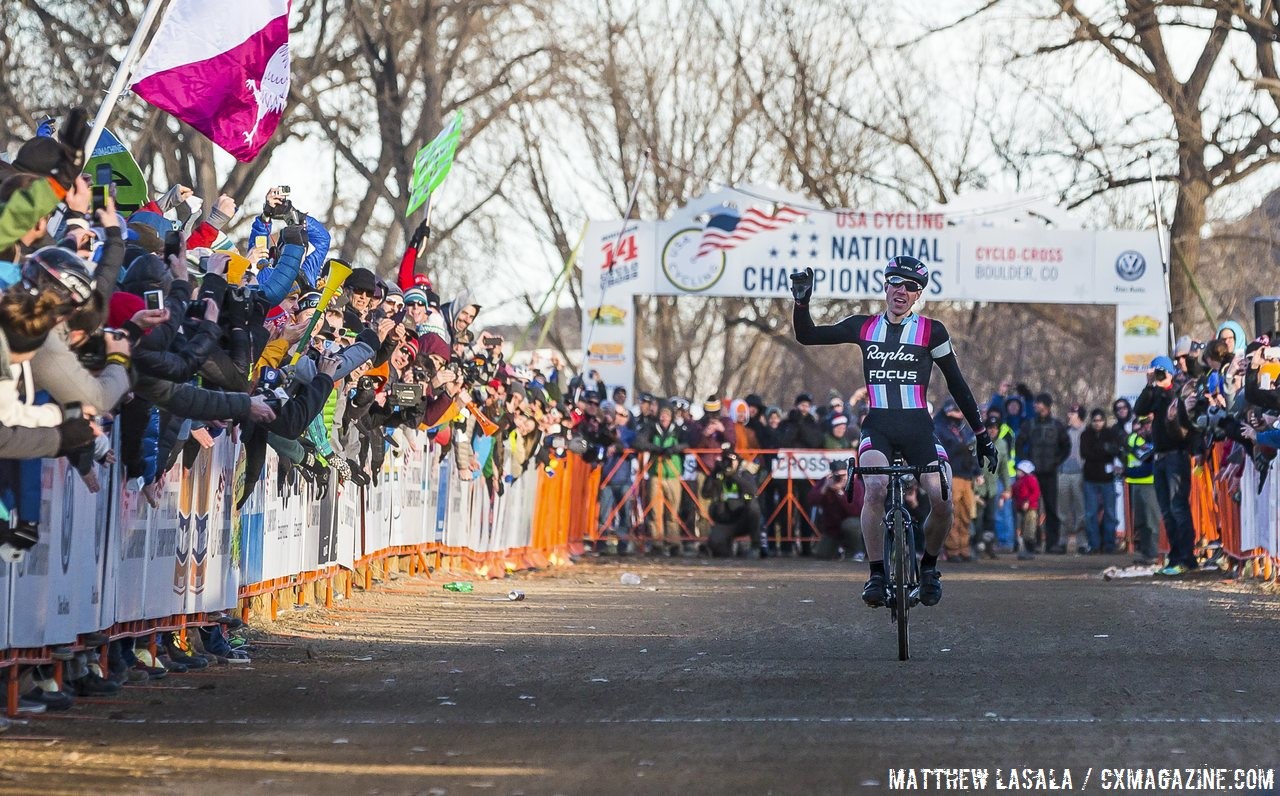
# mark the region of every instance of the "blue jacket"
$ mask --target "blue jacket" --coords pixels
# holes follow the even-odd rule
[[[299,269],[303,263],[302,257],[306,249],[300,246],[291,244],[283,246],[274,265],[259,271],[257,288],[261,291],[269,307],[275,307],[288,295],[296,279]]]
[[[310,216],[306,216],[306,226],[308,239],[313,251],[302,261],[301,270],[313,286],[318,280],[331,245],[331,236],[322,224]],[[257,237],[270,235],[271,223],[256,216],[251,227],[248,249],[252,247],[252,241]],[[274,303],[278,303],[287,294],[286,290]]]

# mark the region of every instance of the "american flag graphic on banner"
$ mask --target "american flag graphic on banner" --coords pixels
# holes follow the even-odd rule
[[[773,216],[754,208],[748,209],[744,215],[731,205],[725,204],[712,209],[698,248],[695,254],[695,259],[717,250],[728,251],[760,233],[780,228],[805,217],[808,213],[780,204]]]

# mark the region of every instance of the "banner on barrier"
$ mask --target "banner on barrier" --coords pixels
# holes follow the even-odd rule
[[[96,493],[64,459],[42,462],[41,540],[17,565],[0,565],[0,643],[5,647],[40,647],[73,642],[79,634],[100,630],[121,622],[215,612],[235,607],[241,586],[338,565],[351,568],[359,557],[387,549],[436,542],[487,553],[528,546],[536,484],[534,476],[507,486],[504,501],[491,496],[488,481],[454,479],[452,463],[421,433],[415,442],[389,454],[377,484],[363,489],[333,479],[326,499],[318,501],[312,486],[289,469],[282,472],[275,452],[268,449],[264,476],[239,512],[234,507],[237,478],[243,479],[242,449],[224,436],[199,452],[188,469],[180,465],[162,476],[157,506],[152,507],[134,487],[123,484],[117,468],[95,465]]]
[[[849,450],[816,450],[780,449],[772,462],[771,478],[783,480],[798,479],[818,480],[830,476],[830,463],[835,460],[846,460],[854,457],[854,452]]]

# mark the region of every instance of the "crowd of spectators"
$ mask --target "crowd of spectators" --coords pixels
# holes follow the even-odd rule
[[[40,541],[41,459],[66,456],[92,491],[100,489],[95,462],[115,465],[128,488],[157,506],[166,475],[179,461],[188,466],[220,437],[231,434],[245,447],[245,486],[235,499],[242,506],[261,479],[268,447],[277,453],[283,476],[320,500],[335,483],[362,489],[379,479],[385,459],[415,444],[415,429],[433,432],[438,455],[454,457],[459,478],[483,482],[494,497],[530,469],[554,473],[569,450],[596,461],[607,447],[596,400],[565,401],[557,360],[539,369],[511,366],[503,338],[477,331],[480,307],[465,289],[443,302],[419,255],[428,228],[417,228],[393,277],[330,258],[331,232],[287,186],[270,188],[246,231],[238,197],[222,195],[205,211],[186,185],[165,186],[128,216],[115,207],[112,185],[96,185],[85,171],[86,114],[75,109],[55,133],[7,146],[0,171],[0,556],[17,562]],[[160,639],[123,639],[110,641],[107,669],[89,654],[69,655],[61,686],[46,666],[24,671],[20,711],[65,710],[78,695],[110,695],[125,685],[249,656],[228,637],[236,621],[225,617],[194,634],[165,633]],[[106,635],[79,638],[81,646],[108,645]],[[345,276],[345,282],[324,307],[321,299]],[[589,451],[585,439],[603,443]]]

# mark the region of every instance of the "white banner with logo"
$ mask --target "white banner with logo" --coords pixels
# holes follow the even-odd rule
[[[798,479],[818,480],[830,476],[830,462],[837,460],[847,460],[855,456],[855,452],[850,450],[780,449],[772,461],[771,478],[783,480]]]
[[[583,280],[583,333],[589,344],[584,371],[597,370],[605,383],[630,386],[635,376],[634,296],[681,295],[789,299],[789,274],[807,267],[815,269],[815,298],[875,299],[884,297],[883,265],[893,256],[908,255],[921,259],[930,269],[930,283],[923,296],[926,301],[1093,304],[1117,305],[1120,316],[1166,319],[1163,276],[1155,232],[980,227],[972,224],[953,224],[944,214],[861,210],[814,210],[813,202],[797,196],[787,206],[803,212],[775,217],[779,208],[758,195],[728,189],[695,199],[662,222],[591,222],[579,262]],[[1117,394],[1130,394],[1135,383],[1132,372],[1137,355],[1158,351],[1145,340],[1128,339],[1117,351]],[[1117,319],[1118,341],[1125,328],[1123,319]],[[711,245],[717,235],[732,245]]]
[[[189,469],[180,464],[164,476],[156,508],[140,493],[119,483],[119,471],[95,464],[98,488],[95,493],[65,459],[41,462],[40,540],[17,565],[0,564],[0,648],[32,648],[71,643],[81,634],[109,628],[116,623],[229,610],[237,605],[240,587],[339,565],[351,568],[359,557],[395,547],[438,541],[482,553],[525,548],[530,544],[537,482],[534,472],[506,487],[503,498],[491,498],[487,481],[454,479],[451,453],[444,456],[424,433],[402,452],[389,454],[377,485],[363,489],[332,479],[329,497],[319,501],[312,486],[292,471],[282,478],[276,452],[268,448],[262,481],[238,512],[233,503],[236,476],[243,477],[240,447],[224,437],[198,453]]]
[[[635,363],[634,296],[652,292],[652,265],[644,260],[652,257],[655,225],[641,222],[590,222],[577,263],[582,272],[583,302],[582,334],[587,347],[583,373],[597,371],[600,379],[611,389],[622,385],[632,397]]]

